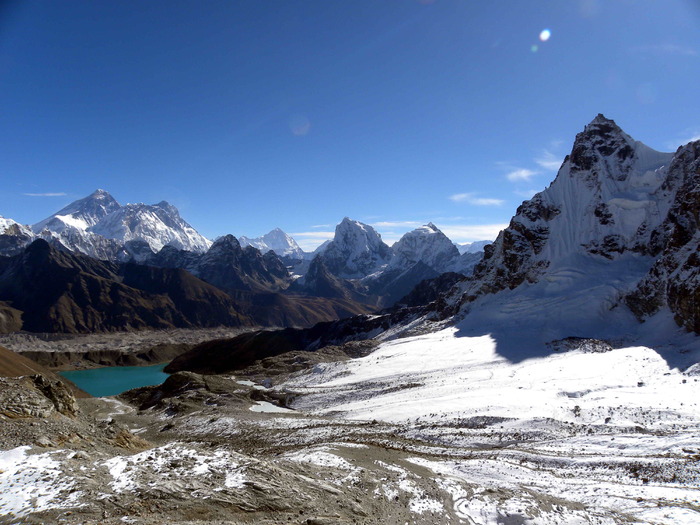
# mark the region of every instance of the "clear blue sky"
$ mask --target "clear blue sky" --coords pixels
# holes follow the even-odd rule
[[[308,248],[320,242],[345,215],[375,225],[388,241],[431,219],[457,242],[493,237],[523,199],[550,183],[576,135],[599,111],[616,120],[629,134],[655,148],[668,151],[700,134],[700,6],[691,0],[581,0],[519,1],[430,0],[22,1],[5,1],[0,9],[0,215],[25,223],[35,222],[99,187],[109,190],[120,203],[171,201],[191,224],[209,238],[224,234],[257,236],[279,226]],[[548,41],[539,39],[544,28],[552,31]]]

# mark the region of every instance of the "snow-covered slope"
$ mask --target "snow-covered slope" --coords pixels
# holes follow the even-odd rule
[[[273,250],[279,257],[287,257],[299,260],[304,259],[305,254],[293,238],[280,229],[277,228],[262,236],[257,238],[250,238],[242,236],[238,239],[242,247],[248,246],[252,246],[260,250],[263,254]]]
[[[455,490],[455,509],[459,509],[460,523],[525,523],[538,525],[588,523],[693,524],[700,520],[696,504],[698,472],[693,456],[700,448],[696,427],[700,416],[698,378],[674,367],[656,350],[641,345],[614,349],[600,341],[565,340],[550,349],[550,354],[514,362],[502,353],[503,336],[488,335],[464,336],[459,326],[432,333],[385,342],[367,357],[334,363],[320,363],[275,388],[295,400],[291,406],[299,411],[369,422],[383,421],[405,426],[403,448],[417,441],[432,444],[415,452],[430,452],[434,447],[454,456],[431,460],[416,456],[413,460],[447,484],[466,483],[475,487],[472,492]],[[534,510],[535,493],[541,501],[558,501],[552,514]],[[564,502],[575,502],[581,516],[564,513]],[[510,334],[510,344],[522,344],[516,328]]]

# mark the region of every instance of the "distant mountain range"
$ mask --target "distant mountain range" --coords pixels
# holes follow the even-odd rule
[[[325,243],[312,254],[303,252],[293,238],[278,228],[256,239],[226,235],[211,242],[181,218],[177,208],[164,201],[154,205],[138,204],[121,205],[106,191],[98,190],[30,227],[0,217],[0,256],[5,256],[0,277],[0,299],[11,314],[7,319],[17,319],[17,311],[24,312],[24,329],[52,331],[87,331],[172,326],[208,326],[212,324],[249,324],[302,326],[391,305],[408,293],[420,282],[449,271],[469,275],[484,252],[477,249],[460,255],[459,249],[435,225],[430,224],[408,233],[391,248],[371,226],[346,218],[337,226],[334,239]],[[122,284],[144,292],[171,295],[175,288],[154,286],[141,280],[130,282],[125,275],[136,276],[136,267],[150,267],[139,274],[171,284],[188,280],[187,288],[193,291],[194,282],[211,285],[234,301],[230,304],[222,297],[205,292],[229,314],[187,318],[181,304],[157,306],[134,291],[126,292]],[[78,281],[62,281],[66,289],[53,298],[64,305],[45,303],[37,310],[39,295],[31,295],[32,283],[18,278],[35,270],[24,266],[37,259],[37,253],[42,253],[52,268],[75,267],[82,276]],[[121,313],[121,320],[100,314],[88,319],[71,318],[77,309],[110,310],[120,307],[121,302],[101,296],[105,304],[93,303],[89,297],[75,298],[67,290],[98,282],[104,285],[104,279],[115,282],[106,288],[132,305]],[[169,308],[163,315],[145,316],[145,310],[158,311]],[[107,266],[96,273],[92,272],[100,264]],[[17,321],[5,325],[16,329]],[[84,275],[98,276],[98,281]]]

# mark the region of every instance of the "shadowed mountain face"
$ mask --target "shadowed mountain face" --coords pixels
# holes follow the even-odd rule
[[[44,240],[36,240],[20,255],[6,260],[0,279],[0,298],[23,312],[23,329],[37,332],[82,332],[161,328],[253,324],[247,317],[237,312],[234,302],[224,293],[184,272],[133,268],[60,251],[51,247]]]
[[[229,292],[244,290],[258,292],[275,292],[287,287],[290,279],[287,269],[274,252],[268,252],[263,255],[260,251],[250,246],[243,247],[233,235],[227,235],[218,239],[206,253],[201,254],[177,249],[170,246],[165,247],[157,253],[145,258],[144,263],[153,266],[168,268],[181,268],[224,291]]]
[[[26,331],[79,333],[101,331],[230,326],[309,326],[319,322],[368,312],[369,308],[341,298],[334,299],[290,296],[246,290],[231,290],[229,294],[180,268],[158,268],[130,263],[120,264],[102,261],[56,249],[43,240],[37,240],[16,257],[0,258],[0,329],[11,332],[21,327]]]

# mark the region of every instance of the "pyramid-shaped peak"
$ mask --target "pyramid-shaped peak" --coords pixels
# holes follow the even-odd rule
[[[614,120],[606,118],[601,112],[584,128],[584,134],[593,134],[601,136],[621,135],[625,135],[624,131],[618,126]]]
[[[229,245],[240,246],[238,239],[234,235],[230,234],[227,234],[217,238],[214,242],[212,247],[217,245],[220,246],[225,245]]]
[[[434,223],[430,222],[425,226],[429,229],[435,232],[439,231],[439,229]]]

